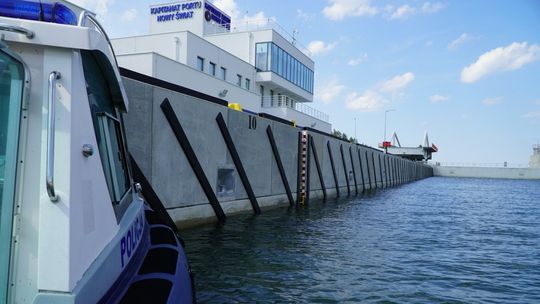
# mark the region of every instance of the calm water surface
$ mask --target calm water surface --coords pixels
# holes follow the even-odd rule
[[[436,178],[432,178],[394,188],[376,191],[350,199],[311,204],[307,209],[279,209],[265,212],[259,217],[247,216],[232,218],[222,227],[206,226],[183,231],[188,257],[196,274],[196,283],[199,303],[263,302],[330,303],[384,302],[390,303],[540,303],[540,181],[524,181]]]

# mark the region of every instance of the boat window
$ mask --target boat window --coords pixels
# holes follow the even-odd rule
[[[123,199],[130,187],[130,183],[127,166],[126,151],[125,151],[119,110],[114,107],[109,86],[99,64],[91,53],[87,52],[82,52],[83,64],[88,97],[100,156],[111,200],[116,205],[123,204]],[[129,203],[129,199],[125,203]]]
[[[8,270],[10,254],[11,234],[15,189],[16,168],[21,106],[24,86],[24,68],[22,63],[13,58],[0,49],[0,303],[7,303]]]

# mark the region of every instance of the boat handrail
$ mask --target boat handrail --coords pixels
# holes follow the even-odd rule
[[[55,140],[55,119],[56,97],[56,82],[61,78],[61,74],[56,71],[52,71],[49,76],[48,87],[48,112],[47,135],[47,151],[46,174],[46,186],[49,197],[52,202],[57,202],[59,198],[58,197],[55,191],[54,182],[54,162]]]
[[[7,31],[15,33],[23,34],[29,39],[35,38],[33,37],[35,36],[34,32],[23,27],[18,26],[14,25],[4,24],[6,23],[0,23],[0,30]]]
[[[86,20],[90,20],[98,30],[105,38],[108,44],[116,64],[117,67],[118,65],[116,55],[112,46],[111,40],[102,26],[99,22],[95,17],[95,16],[87,11],[82,11],[80,15],[79,14],[78,26],[83,26]]]

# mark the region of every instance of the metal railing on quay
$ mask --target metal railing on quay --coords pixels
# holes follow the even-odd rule
[[[217,25],[213,27],[209,27],[205,29],[205,35],[215,35],[232,33],[243,32],[266,30],[273,30],[279,34],[288,41],[292,44],[299,50],[307,56],[311,58],[312,56],[311,52],[305,46],[300,43],[294,35],[287,32],[274,18],[250,19],[252,18],[237,22],[233,22],[229,24]]]
[[[273,96],[275,97],[267,96],[262,98],[262,102],[261,106],[264,108],[288,108],[318,119],[322,121],[329,122],[329,115],[323,112],[309,106],[304,103],[296,102],[291,98],[282,94],[281,96]]]

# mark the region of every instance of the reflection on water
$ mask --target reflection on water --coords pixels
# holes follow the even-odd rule
[[[205,303],[257,302],[301,302],[305,303],[362,302],[482,303],[487,302],[510,303],[540,303],[540,181],[481,180],[475,179],[432,178],[394,188],[381,190],[351,199],[312,204],[304,209],[280,209],[269,211],[258,217],[248,216],[232,218],[222,227],[206,226],[184,231],[188,257],[196,274],[198,301]]]

